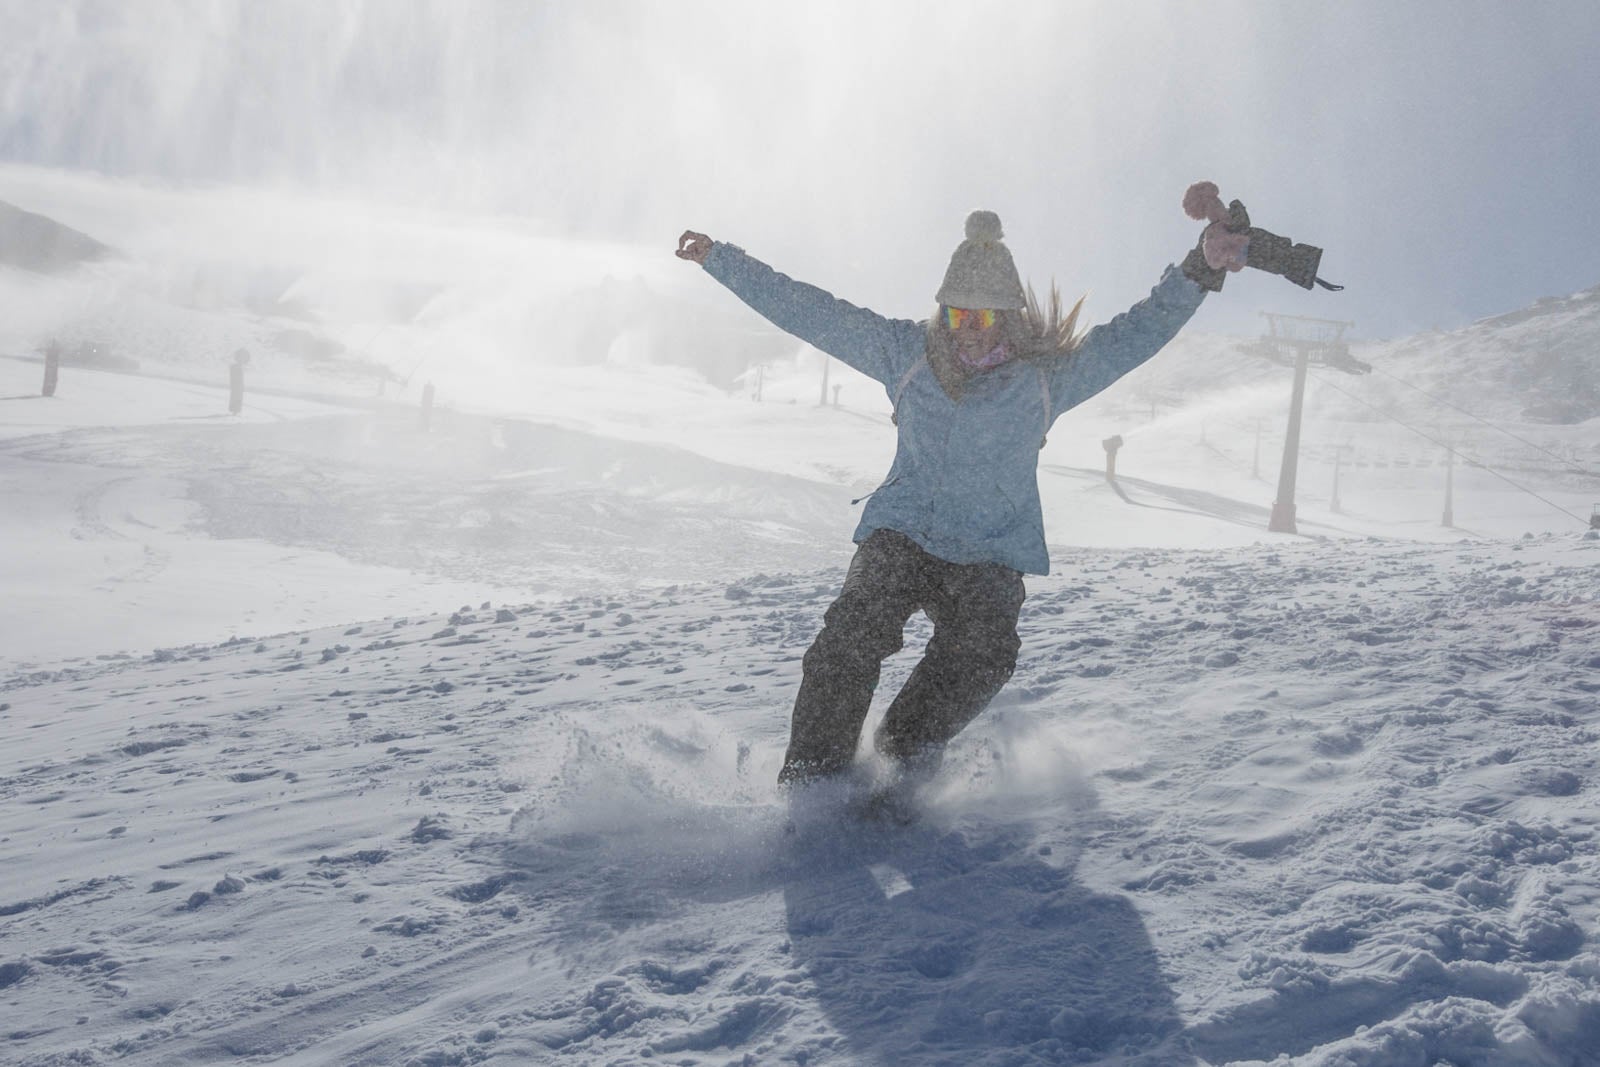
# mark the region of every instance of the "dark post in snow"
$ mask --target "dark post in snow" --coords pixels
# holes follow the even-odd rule
[[[1342,507],[1339,492],[1339,482],[1344,446],[1336,446],[1335,451],[1335,467],[1330,505],[1330,511],[1335,514],[1342,514]]]
[[[1106,479],[1109,484],[1115,484],[1116,478],[1116,460],[1117,452],[1123,444],[1123,438],[1119,435],[1114,435],[1103,440],[1102,445],[1106,453]]]
[[[1454,448],[1447,446],[1445,500],[1441,525],[1445,527],[1453,527],[1453,468]]]
[[[832,406],[835,408],[839,408],[839,396],[842,388],[842,384],[834,384],[832,388],[833,392]]]
[[[1355,324],[1348,322],[1263,313],[1269,324],[1269,333],[1246,349],[1282,365],[1292,365],[1295,369],[1289,418],[1277,492],[1269,521],[1269,531],[1297,534],[1295,495],[1305,384],[1310,364],[1329,366],[1351,373],[1369,373],[1371,366],[1353,358],[1342,338],[1345,330]]]
[[[234,353],[233,362],[230,368],[230,389],[229,410],[231,414],[238,415],[242,412],[244,388],[244,369],[250,358],[250,353],[241,347]]]
[[[427,433],[430,429],[432,412],[434,403],[435,389],[433,383],[429,382],[424,387],[422,394],[420,418],[420,432]]]
[[[60,347],[57,341],[52,339],[47,346],[45,352],[45,365],[42,389],[42,397],[54,397],[56,390],[59,376],[60,354]]]

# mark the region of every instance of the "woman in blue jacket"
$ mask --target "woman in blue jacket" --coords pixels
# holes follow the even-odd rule
[[[851,768],[883,660],[902,648],[904,626],[915,611],[924,610],[935,625],[925,655],[892,703],[875,735],[876,750],[908,781],[920,781],[939,767],[945,745],[984,709],[1012,675],[1020,646],[1017,624],[1024,597],[1023,573],[1046,574],[1049,566],[1036,475],[1039,450],[1053,421],[1152,357],[1179,331],[1227,271],[1244,265],[1245,233],[1219,220],[1180,267],[1169,267],[1148,298],[1082,337],[1073,335],[1078,308],[1063,316],[1054,293],[1047,313],[1025,294],[994,212],[973,212],[936,296],[938,311],[928,322],[886,318],[782,275],[738,248],[690,230],[680,238],[677,256],[695,262],[775,325],[883,383],[893,404],[899,442],[893,466],[868,503],[853,539],[859,545],[839,594],[806,656],[780,783],[791,785],[834,777]]]

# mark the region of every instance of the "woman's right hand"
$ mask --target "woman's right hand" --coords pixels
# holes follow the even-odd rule
[[[709,236],[702,233],[687,230],[679,237],[679,246],[675,253],[678,258],[692,261],[698,264],[703,264],[714,242]]]

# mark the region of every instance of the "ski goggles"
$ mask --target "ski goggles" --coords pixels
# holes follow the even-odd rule
[[[947,306],[944,310],[946,324],[951,331],[960,329],[969,322],[977,327],[985,329],[991,328],[996,324],[998,313],[995,309],[965,309]]]

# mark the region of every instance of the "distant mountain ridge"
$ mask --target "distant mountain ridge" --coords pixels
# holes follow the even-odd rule
[[[1528,307],[1486,318],[1451,332],[1422,334],[1373,348],[1364,353],[1374,364],[1482,414],[1493,413],[1533,422],[1575,424],[1600,416],[1600,285],[1562,297],[1544,297]]]
[[[112,252],[111,248],[89,236],[42,215],[32,213],[0,200],[0,263],[39,273],[57,273],[82,263],[103,258]]]

